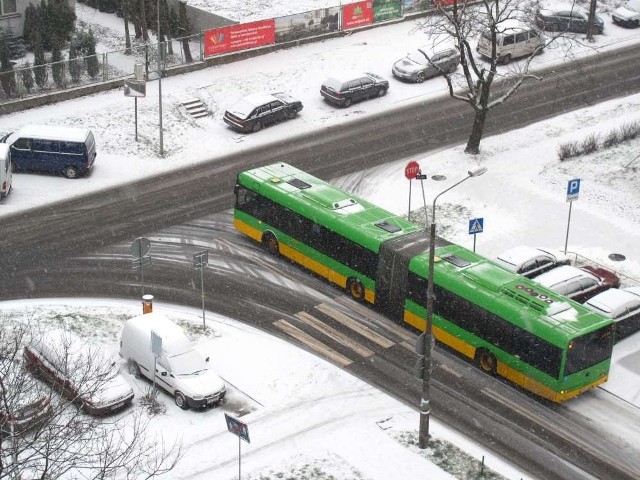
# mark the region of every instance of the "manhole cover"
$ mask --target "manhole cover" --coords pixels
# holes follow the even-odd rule
[[[626,260],[626,257],[622,254],[617,253],[613,253],[609,255],[608,258],[613,261],[622,261]]]

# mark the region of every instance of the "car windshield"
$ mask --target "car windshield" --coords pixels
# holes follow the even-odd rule
[[[206,366],[200,354],[193,348],[182,353],[170,357],[170,362],[172,369],[172,373],[175,375],[189,375],[197,373],[206,369]]]
[[[427,65],[428,61],[425,55],[419,50],[417,50],[410,52],[406,57],[406,59],[412,62],[417,63],[421,65]]]

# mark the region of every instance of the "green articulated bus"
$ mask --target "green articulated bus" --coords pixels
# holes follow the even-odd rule
[[[609,372],[614,330],[613,321],[503,268],[478,254],[438,237],[435,246],[433,334],[437,340],[476,362],[487,373],[499,375],[529,391],[555,402],[562,402],[605,382]],[[425,229],[368,202],[339,189],[290,165],[279,163],[242,172],[238,175],[235,190],[234,226],[240,231],[261,244],[272,253],[284,256],[345,289],[355,300],[368,302],[389,316],[421,330],[426,329],[426,319],[429,237]]]

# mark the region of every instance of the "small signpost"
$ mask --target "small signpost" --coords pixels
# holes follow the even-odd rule
[[[225,419],[227,426],[229,432],[234,434],[238,436],[239,454],[238,461],[239,459],[239,474],[238,479],[241,480],[241,439],[250,444],[248,425],[244,423],[237,419],[225,413]]]
[[[565,242],[564,254],[567,255],[567,249],[569,232],[571,216],[572,205],[573,201],[578,200],[580,187],[580,179],[573,179],[568,181],[566,201],[570,204],[568,217],[568,221]]]
[[[142,294],[144,297],[144,265],[151,265],[151,258],[148,254],[150,249],[150,241],[144,237],[138,237],[133,242],[131,246],[131,253],[134,258],[132,264],[132,268],[135,270],[140,269],[141,273],[141,282]]]
[[[208,263],[208,250],[203,250],[193,255],[193,260],[195,268],[200,268],[201,286],[202,312],[203,324],[203,332],[206,331],[205,314],[205,304],[204,281],[204,275],[203,277],[204,268]]]
[[[484,218],[480,217],[469,220],[469,234],[473,234],[473,250],[475,253],[476,247],[476,234],[483,232],[483,219]]]
[[[420,167],[417,161],[410,161],[405,168],[405,176],[409,181],[409,190],[408,215],[408,219],[410,222],[411,208],[410,209],[411,202],[411,193],[412,179],[416,178],[420,172]]]
[[[146,97],[146,83],[142,64],[134,64],[134,79],[125,79],[124,84],[124,93],[125,97],[134,97],[135,109],[135,141],[138,142],[137,115],[137,97]]]

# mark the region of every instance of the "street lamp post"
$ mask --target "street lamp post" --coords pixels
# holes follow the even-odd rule
[[[163,136],[162,113],[162,80],[161,57],[161,41],[160,30],[161,26],[160,19],[160,0],[157,0],[157,26],[158,48],[157,71],[158,77],[159,107],[159,156],[162,157],[164,153],[163,148]]]
[[[433,307],[434,296],[433,291],[435,251],[436,230],[435,217],[435,212],[436,202],[439,197],[470,178],[479,176],[485,173],[487,169],[483,167],[468,171],[468,176],[436,195],[433,201],[431,215],[429,250],[429,262],[427,296],[427,309],[426,328],[424,338],[424,353],[422,369],[423,388],[420,406],[420,418],[418,444],[421,449],[425,449],[428,445],[429,435],[430,403],[430,382],[432,363],[431,353],[432,343],[432,329]]]

